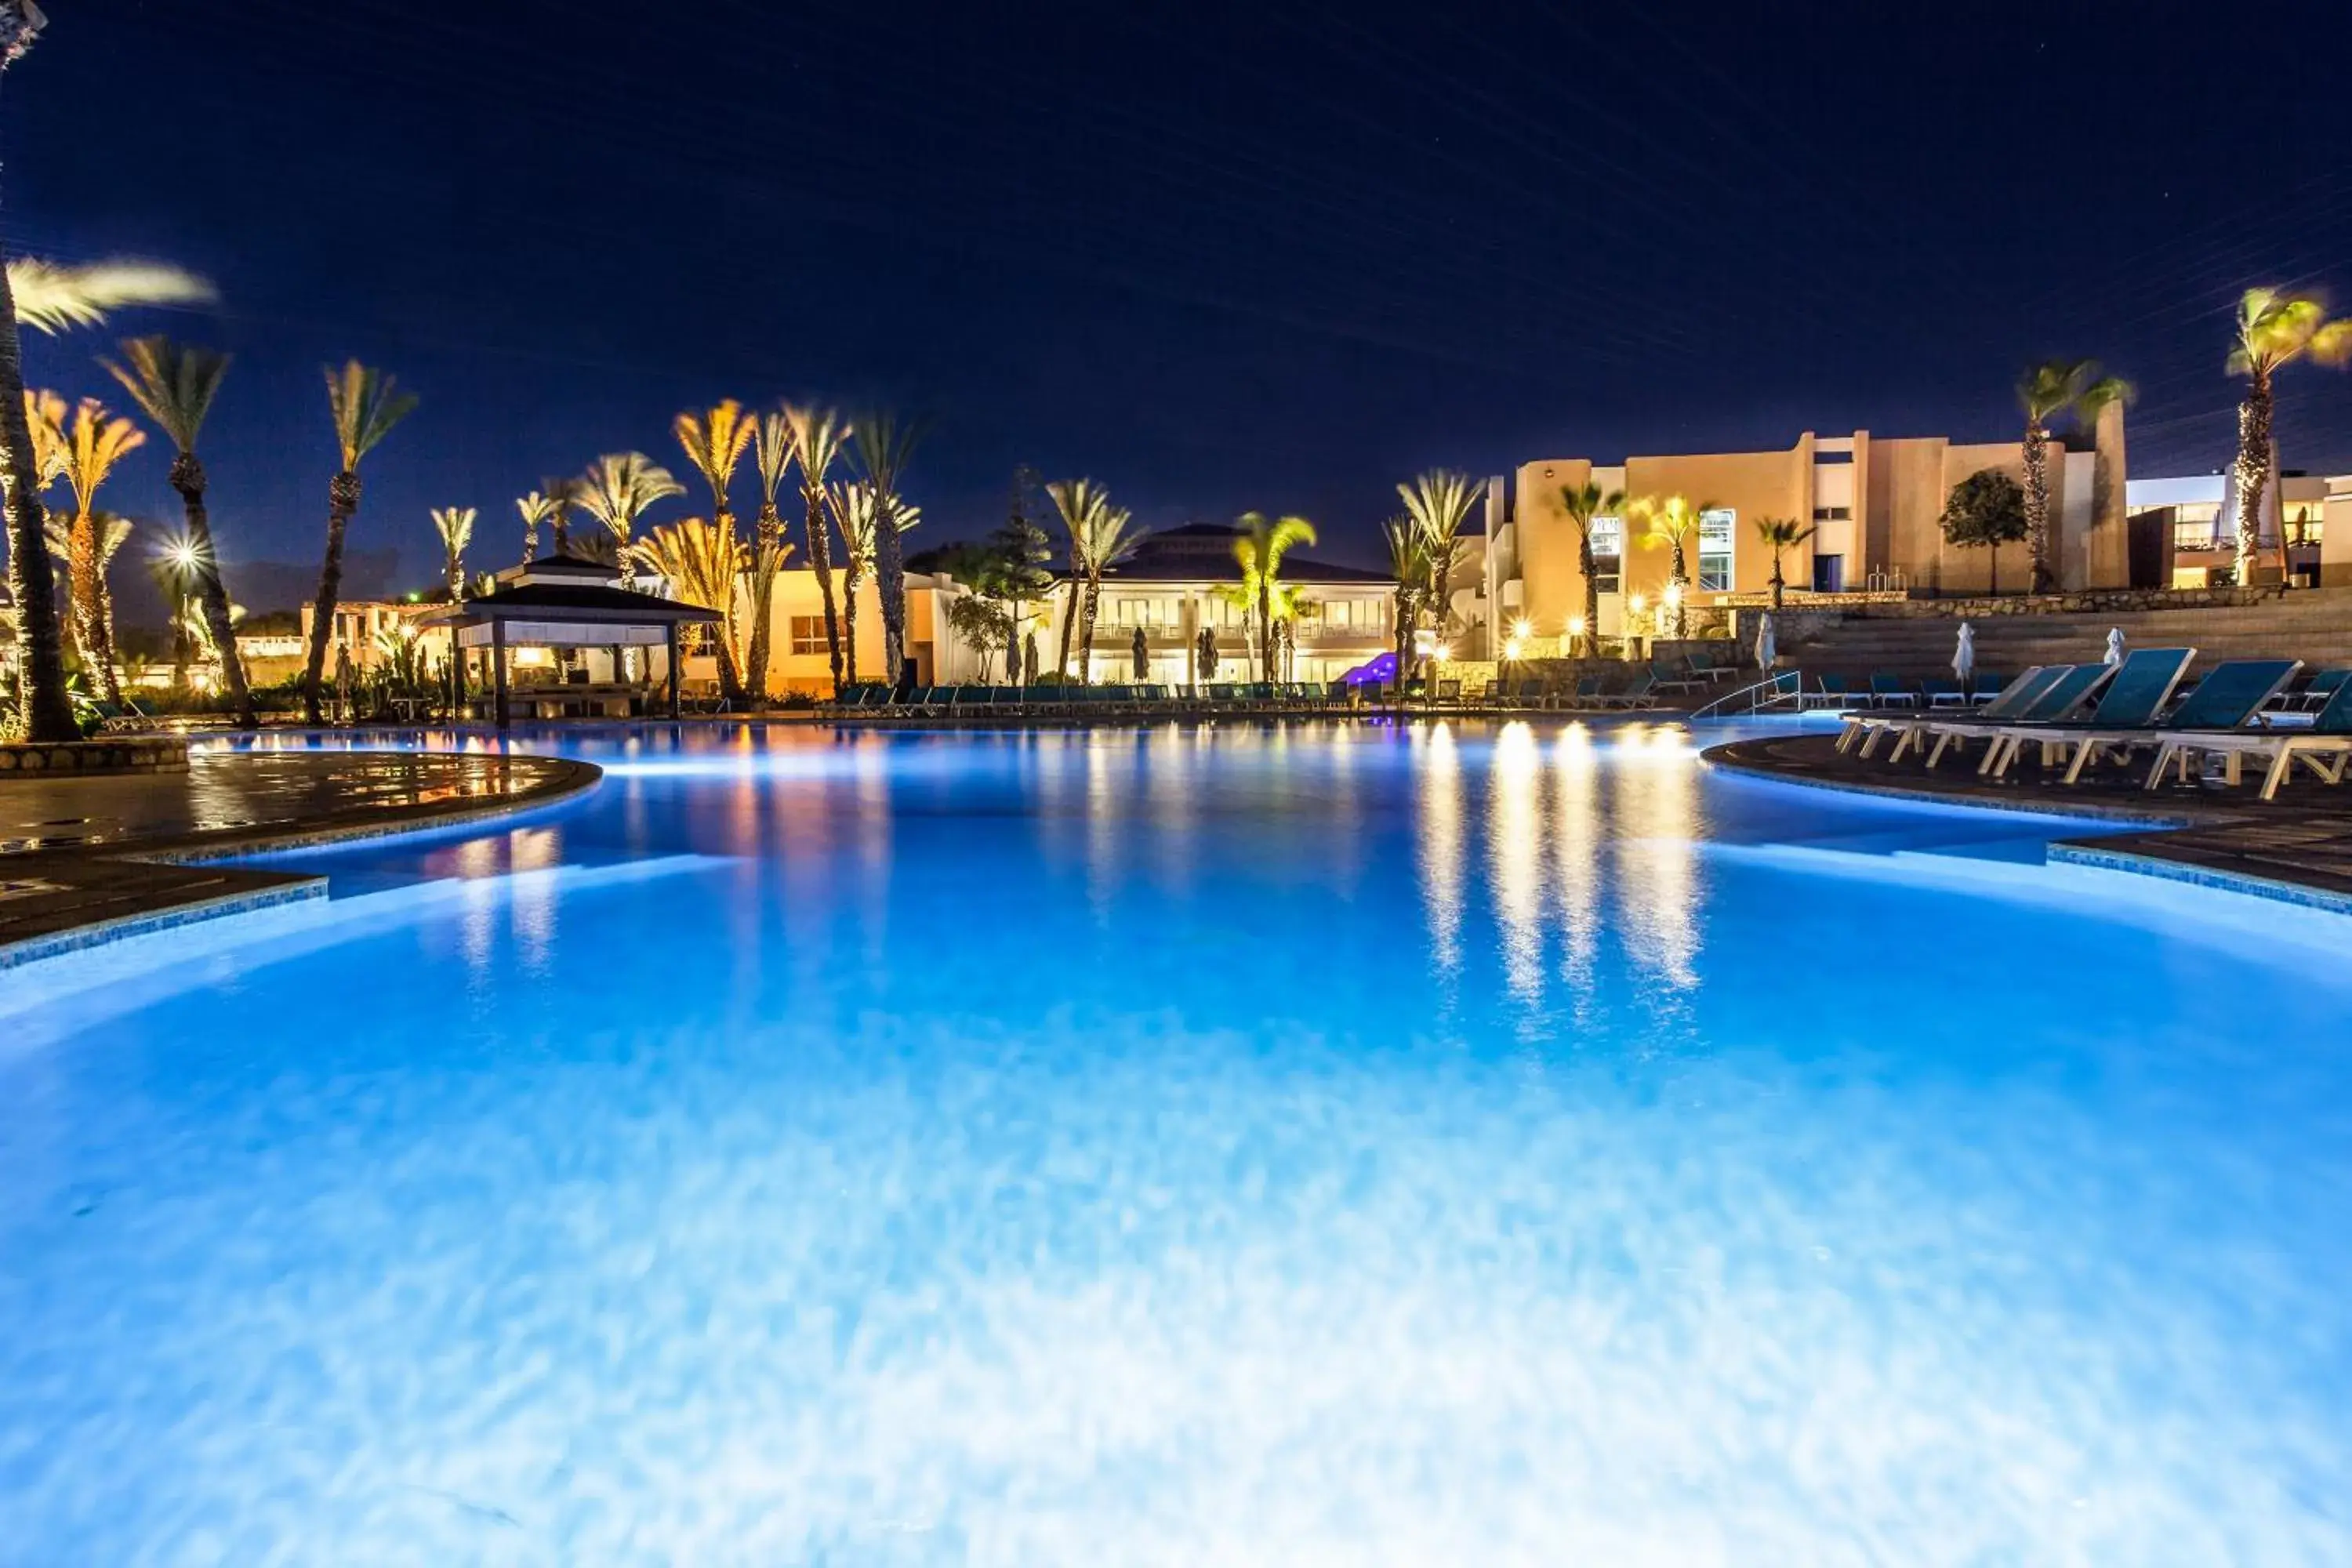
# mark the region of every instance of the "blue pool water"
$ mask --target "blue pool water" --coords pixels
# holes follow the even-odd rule
[[[1307,728],[975,736],[731,731],[563,742],[611,769],[594,795],[510,824],[281,858],[331,876],[336,896],[35,965],[0,1004],[0,1562],[28,1564],[2297,1563],[2351,1562],[2352,994],[2341,918],[2042,860],[2043,841],[2085,825],[1901,806],[1713,774],[1675,729],[1475,723],[1417,731]]]

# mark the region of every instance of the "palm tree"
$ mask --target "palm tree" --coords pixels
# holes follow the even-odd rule
[[[533,490],[525,496],[516,499],[515,505],[524,526],[524,543],[522,561],[525,565],[537,557],[541,525],[553,516],[557,503],[549,496],[539,490]]]
[[[2273,398],[2272,382],[2278,370],[2304,357],[2326,364],[2342,364],[2352,358],[2352,318],[2328,319],[2321,299],[2269,287],[2248,289],[2242,299],[2236,323],[2236,341],[2226,365],[2231,374],[2248,377],[2251,384],[2240,412],[2240,442],[2234,469],[2238,510],[2234,577],[2241,586],[2250,584],[2257,547],[2262,501],[2272,479]],[[2282,568],[2285,562],[2285,546],[2282,540]]]
[[[1605,489],[1598,481],[1589,479],[1582,486],[1561,486],[1560,494],[1564,513],[1578,535],[1579,568],[1583,585],[1584,653],[1589,657],[1597,647],[1599,624],[1599,591],[1591,537],[1592,527],[1597,520],[1622,516],[1627,503],[1623,489]]]
[[[1459,530],[1486,488],[1483,480],[1474,481],[1463,473],[1448,470],[1433,470],[1418,476],[1411,484],[1396,486],[1410,518],[1427,541],[1431,558],[1431,599],[1442,633],[1450,612],[1452,574],[1460,550]]]
[[[1412,638],[1419,615],[1419,599],[1430,576],[1431,560],[1425,538],[1409,517],[1398,516],[1382,522],[1381,531],[1389,550],[1391,574],[1394,582],[1394,626],[1396,673],[1401,695],[1411,667]]]
[[[1293,546],[1316,544],[1318,537],[1311,522],[1302,517],[1287,516],[1271,520],[1259,512],[1248,512],[1238,520],[1243,531],[1234,543],[1234,553],[1247,581],[1255,582],[1263,681],[1276,679],[1273,605],[1282,558]]]
[[[1086,582],[1091,574],[1087,552],[1099,525],[1099,516],[1109,509],[1108,493],[1087,478],[1050,482],[1045,489],[1062,521],[1067,538],[1069,566],[1069,596],[1065,607],[1056,668],[1060,679],[1068,679],[1070,656]]]
[[[1080,635],[1079,658],[1081,670],[1090,670],[1092,651],[1104,571],[1130,556],[1145,536],[1144,531],[1129,531],[1132,514],[1126,509],[1105,506],[1094,511],[1089,521],[1086,549],[1087,580]]]
[[[764,702],[773,581],[789,550],[777,498],[794,460],[795,444],[793,426],[782,413],[772,412],[761,416],[755,430],[753,448],[755,470],[760,482],[761,500],[751,553],[751,628],[745,684],[750,698]]]
[[[341,369],[325,371],[331,416],[336,433],[341,466],[330,482],[327,539],[303,678],[303,695],[306,721],[314,726],[323,721],[322,684],[340,587],[345,534],[362,496],[359,463],[417,404],[415,395],[397,392],[394,377],[352,359]]]
[[[646,568],[665,581],[673,598],[717,611],[722,618],[715,629],[721,693],[732,702],[742,693],[740,624],[735,610],[737,583],[747,563],[748,548],[737,540],[731,515],[718,523],[694,517],[650,530],[646,539],[631,546],[634,555]]]
[[[451,508],[431,509],[430,515],[443,547],[445,558],[445,579],[453,606],[463,600],[466,584],[462,555],[469,542],[478,517],[477,508]]]
[[[857,599],[862,582],[875,572],[884,510],[891,510],[899,535],[919,524],[921,509],[908,505],[894,496],[886,500],[870,481],[837,482],[826,486],[826,507],[845,546],[844,613],[846,680],[854,685],[857,679],[856,660]]]
[[[575,476],[543,477],[541,487],[548,504],[547,518],[551,529],[551,552],[558,558],[571,553],[570,518],[572,510],[581,505],[585,490],[584,483]]]
[[[209,282],[170,264],[130,258],[115,258],[78,265],[61,265],[30,258],[9,259],[5,268],[15,320],[49,334],[64,328],[103,324],[112,310],[142,305],[213,303],[218,297]]]
[[[196,440],[230,363],[228,354],[156,335],[122,341],[120,346],[125,363],[100,361],[173,443],[176,450],[168,480],[183,500],[185,521],[185,559],[214,645],[221,649],[222,674],[241,728],[256,728],[258,722],[229,622],[230,602],[220,568],[205,501],[206,474],[195,452]]]
[[[630,550],[634,532],[644,513],[659,501],[683,495],[686,489],[669,472],[641,452],[601,455],[586,472],[579,505],[604,526],[612,538],[624,590],[634,588],[634,562]]]
[[[835,595],[832,554],[824,507],[824,486],[829,473],[854,432],[834,409],[785,405],[782,412],[792,438],[793,456],[799,468],[804,508],[804,532],[819,589],[835,696],[843,686],[845,667],[839,619]],[[763,660],[766,643],[760,639],[755,647],[754,663]],[[755,628],[765,625],[766,603],[762,598]]]
[[[1775,612],[1783,608],[1785,584],[1782,569],[1783,553],[1812,538],[1816,531],[1812,525],[1799,523],[1796,520],[1766,517],[1757,520],[1755,526],[1760,542],[1772,552],[1772,574],[1770,578],[1771,604]]]
[[[2030,368],[2018,384],[2017,395],[2027,420],[2023,437],[2024,492],[2033,594],[2048,593],[2056,588],[2058,578],[2052,558],[2048,522],[2049,498],[2047,456],[2050,424],[2069,414],[2080,420],[2091,421],[2106,404],[2128,401],[2134,390],[2120,378],[2100,375],[2095,360],[2049,360]]]
[[[110,702],[121,705],[121,694],[115,669],[111,629],[106,612],[104,568],[95,507],[95,494],[124,456],[146,443],[144,434],[128,418],[110,417],[98,399],[85,398],[79,401],[66,433],[63,474],[75,500],[68,558],[68,596],[75,638],[92,679]]]
[[[1641,542],[1647,547],[1671,550],[1667,598],[1673,616],[1673,636],[1678,639],[1685,635],[1687,623],[1685,604],[1689,582],[1687,542],[1697,531],[1702,514],[1712,503],[1693,504],[1685,496],[1675,495],[1660,500],[1645,500],[1633,503],[1645,524]]]
[[[899,520],[905,510],[901,496],[901,481],[920,436],[919,425],[879,409],[868,411],[857,420],[853,458],[866,483],[877,495],[875,569],[883,631],[885,676],[895,683],[904,659],[906,621],[903,552]]]

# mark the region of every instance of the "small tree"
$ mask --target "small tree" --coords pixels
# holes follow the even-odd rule
[[[946,616],[951,629],[978,657],[982,682],[988,682],[995,652],[1006,644],[1012,626],[1012,617],[1001,604],[974,593],[956,595],[947,606]]]
[[[1958,548],[1988,547],[1991,552],[1988,592],[1998,594],[1998,548],[2025,540],[2028,529],[2024,493],[2018,482],[1998,470],[1985,468],[1955,484],[1939,520],[1945,541]]]
[[[1772,552],[1772,568],[1770,584],[1772,607],[1777,612],[1783,608],[1785,582],[1782,567],[1783,553],[1814,536],[1815,529],[1794,520],[1767,517],[1757,520],[1755,526],[1760,542]]]

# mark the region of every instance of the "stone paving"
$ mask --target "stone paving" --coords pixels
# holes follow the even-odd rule
[[[0,967],[155,925],[323,892],[320,879],[268,869],[215,864],[225,857],[425,826],[520,809],[565,797],[593,784],[601,773],[592,764],[542,756],[371,752],[249,753],[221,752],[194,753],[185,772],[127,775],[20,775],[0,784]]]
[[[1738,742],[1707,750],[1706,760],[1738,771],[1825,787],[1997,806],[2006,809],[2146,822],[2151,831],[2137,836],[2055,844],[2053,857],[2224,887],[2352,912],[2352,786],[2331,786],[2306,777],[2288,785],[2276,802],[2263,804],[2252,781],[2235,789],[2202,783],[2143,790],[2147,763],[2133,770],[2108,769],[2071,787],[2021,765],[2021,777],[2003,784],[1980,781],[1969,765],[1929,772],[1913,763],[1895,764],[1837,752],[1834,734],[1819,731]]]

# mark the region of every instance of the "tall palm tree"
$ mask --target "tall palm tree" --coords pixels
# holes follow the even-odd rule
[[[1675,495],[1661,500],[1648,499],[1633,503],[1644,523],[1642,542],[1649,548],[1665,548],[1671,551],[1668,597],[1673,616],[1673,636],[1680,639],[1687,630],[1686,599],[1690,580],[1688,570],[1688,543],[1698,530],[1702,513],[1710,509],[1711,503],[1693,504],[1685,496]]]
[[[346,531],[362,499],[360,463],[417,404],[415,395],[398,392],[394,376],[352,360],[338,370],[331,367],[325,372],[331,416],[335,429],[341,466],[330,482],[327,537],[303,679],[303,698],[307,723],[323,722],[322,689],[326,657],[339,596]]]
[[[68,560],[68,596],[75,638],[92,679],[110,702],[121,704],[121,695],[116,670],[95,501],[97,491],[125,455],[145,444],[145,435],[129,419],[110,416],[99,400],[86,397],[79,402],[66,433],[64,475],[75,501]]]
[[[430,517],[444,550],[445,581],[453,606],[463,600],[466,585],[463,558],[478,520],[478,509],[451,507],[430,510]]]
[[[687,411],[675,416],[673,430],[689,462],[709,486],[713,499],[712,526],[722,530],[730,541],[734,536],[733,516],[729,492],[732,479],[755,436],[758,420],[745,417],[743,407],[730,397],[702,412]]]
[[[692,518],[650,530],[646,538],[630,547],[637,561],[664,581],[674,599],[716,610],[722,618],[714,629],[721,692],[731,703],[742,695],[741,665],[743,652],[735,606],[737,584],[747,564],[748,548],[737,540],[731,514],[721,522]]]
[[[557,502],[541,490],[534,490],[522,497],[516,498],[515,506],[524,527],[522,563],[527,564],[537,557],[541,528],[554,513]]]
[[[1582,486],[1560,486],[1563,511],[1578,537],[1579,568],[1583,586],[1584,653],[1589,657],[1597,647],[1599,624],[1599,591],[1591,536],[1593,525],[1598,519],[1621,517],[1626,507],[1626,493],[1621,489],[1605,489],[1596,480],[1588,479]]]
[[[1089,670],[1104,571],[1130,556],[1145,536],[1143,530],[1130,531],[1131,514],[1127,509],[1106,506],[1096,510],[1089,519],[1089,536],[1086,543],[1087,580],[1080,635],[1079,658],[1081,670]]]
[[[1261,660],[1261,679],[1271,683],[1276,678],[1274,599],[1283,557],[1295,546],[1317,543],[1315,527],[1305,518],[1286,515],[1274,520],[1254,510],[1238,519],[1243,532],[1234,544],[1234,553],[1246,579],[1255,583]]]
[[[100,361],[173,443],[176,450],[168,480],[183,500],[186,538],[186,562],[214,645],[223,650],[220,659],[224,682],[234,704],[239,727],[255,729],[258,721],[230,625],[230,605],[209,523],[205,472],[195,452],[196,440],[231,362],[228,354],[155,335],[124,340],[120,345],[124,363]]]
[[[906,617],[903,554],[899,519],[905,510],[901,482],[921,433],[919,425],[886,410],[868,410],[857,421],[852,458],[866,483],[877,494],[875,568],[883,632],[885,676],[895,683],[904,659]]]
[[[611,536],[621,575],[619,585],[625,589],[634,588],[634,561],[630,549],[635,528],[646,511],[662,500],[683,495],[686,489],[669,471],[641,452],[601,455],[585,473],[579,505],[604,525]]]
[[[1420,601],[1430,576],[1432,562],[1424,535],[1408,516],[1395,516],[1383,522],[1381,529],[1389,552],[1390,568],[1394,584],[1394,625],[1396,672],[1400,693],[1411,669],[1412,638],[1417,625]]]
[[[793,426],[780,411],[762,415],[756,426],[753,447],[754,465],[762,498],[751,550],[751,634],[744,680],[748,695],[758,702],[765,700],[773,582],[789,551],[777,497],[794,460],[795,442]]]
[[[2352,358],[2352,318],[2328,319],[2323,300],[2275,288],[2249,289],[2242,298],[2236,323],[2235,342],[2227,363],[2229,374],[2249,377],[2249,391],[2240,411],[2240,442],[2234,468],[2238,510],[2234,576],[2241,586],[2250,584],[2258,542],[2261,506],[2272,481],[2273,400],[2273,377],[2284,367],[2305,356],[2320,363],[2341,365]],[[2281,555],[2284,572],[2286,552],[2282,540]]]
[[[1765,517],[1757,520],[1755,524],[1759,540],[1772,553],[1770,585],[1772,608],[1777,612],[1783,608],[1785,585],[1782,569],[1783,553],[1812,538],[1816,531],[1812,525],[1800,523],[1796,520]]]
[[[826,487],[826,507],[845,547],[844,597],[843,605],[846,680],[853,685],[858,679],[856,660],[857,601],[860,585],[875,573],[884,510],[890,510],[899,535],[919,524],[920,508],[908,505],[894,496],[886,500],[869,480],[845,483],[837,481]]]
[[[1485,489],[1485,482],[1453,470],[1432,470],[1396,487],[1409,517],[1428,541],[1431,557],[1432,603],[1442,632],[1451,611],[1450,599],[1453,573],[1460,550],[1460,529]]]
[[[2027,419],[2023,437],[2024,490],[2029,548],[2032,559],[2032,593],[2053,592],[2058,582],[2049,535],[2048,446],[2051,424],[2070,414],[2083,421],[2093,420],[2106,404],[2128,401],[2134,390],[2121,378],[2100,375],[2095,360],[2049,360],[2031,367],[2018,384],[2017,396]]]
[[[1066,604],[1056,666],[1057,675],[1067,680],[1070,657],[1087,582],[1092,574],[1087,552],[1100,525],[1100,516],[1109,510],[1108,493],[1089,479],[1053,481],[1045,487],[1059,515],[1066,533],[1069,567],[1069,596]]]
[[[832,552],[824,506],[824,487],[830,471],[852,435],[852,428],[834,409],[785,405],[782,412],[792,438],[793,455],[800,471],[804,510],[804,532],[819,589],[835,696],[844,683],[845,663],[833,574]],[[754,652],[755,663],[765,656],[764,641]],[[761,600],[761,614],[764,621],[765,601]]]

